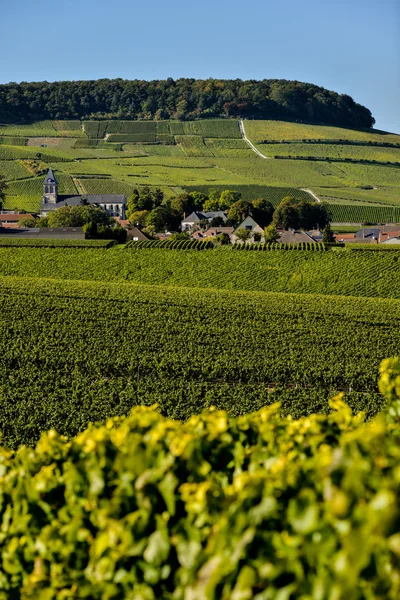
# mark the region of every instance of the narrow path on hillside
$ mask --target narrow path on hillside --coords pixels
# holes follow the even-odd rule
[[[319,203],[322,201],[315,195],[314,191],[313,193],[311,189],[300,188],[303,189],[301,190],[308,193],[314,198],[317,203]]]
[[[252,143],[247,137],[245,131],[243,120],[239,120],[239,128],[241,133],[242,139],[244,139],[251,149],[260,157],[264,159],[269,159],[272,157],[268,157],[262,154]],[[302,191],[304,191],[311,195],[317,203],[320,203],[321,201],[315,194],[311,189],[303,189],[302,187]]]
[[[83,185],[79,179],[75,177],[72,176],[72,179],[75,186],[78,192],[78,194],[82,195],[86,195],[87,193]]]
[[[243,120],[239,120],[239,128],[241,133],[242,139],[244,139],[251,149],[260,157],[264,159],[266,159],[271,158],[262,154],[252,143],[247,137],[245,131]]]

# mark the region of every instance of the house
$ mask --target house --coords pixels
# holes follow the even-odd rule
[[[217,236],[223,233],[226,233],[230,239],[234,232],[234,227],[213,227],[206,230],[199,230],[195,231],[191,234],[191,238],[195,240],[200,240],[209,239]]]
[[[194,228],[195,226],[199,226],[201,221],[208,221],[209,223],[215,218],[221,218],[225,224],[227,218],[227,214],[223,211],[213,211],[207,212],[193,211],[188,217],[184,218],[181,224],[181,231],[186,231]]]
[[[45,177],[43,185],[43,193],[40,214],[42,216],[47,216],[52,211],[65,206],[79,206],[83,202],[96,207],[101,208],[107,212],[110,216],[125,219],[126,199],[124,195],[110,195],[106,194],[96,195],[58,195],[58,182],[51,168],[50,168]]]
[[[306,232],[315,242],[322,242],[323,234],[319,229],[314,229],[316,230],[310,230]]]
[[[0,215],[0,228],[11,229],[20,228],[19,221],[26,217],[30,217],[34,218],[34,215],[27,213],[23,214],[13,211],[2,211]]]
[[[232,227],[214,227],[206,230],[205,235],[207,237],[213,237],[217,236],[222,233],[225,233],[228,234],[230,238],[232,236],[234,232],[234,228]]]
[[[382,227],[381,229],[381,233],[393,234],[393,232],[396,236],[400,230],[400,224],[398,223],[390,223],[392,224],[387,224]]]
[[[283,230],[279,232],[280,236],[278,240],[277,239],[278,243],[292,244],[301,243],[317,243],[307,232],[300,230]]]
[[[335,241],[339,243],[347,243],[358,242],[358,241],[355,237],[355,233],[336,233],[335,236]]]
[[[380,242],[380,244],[387,245],[393,245],[400,244],[400,235],[396,237],[392,237]]]
[[[233,243],[239,240],[237,233],[239,229],[244,229],[250,232],[253,237],[255,233],[264,236],[264,229],[250,216],[246,217],[234,231],[231,237],[231,240]]]
[[[207,220],[206,215],[200,212],[194,211],[188,217],[184,218],[182,222],[181,223],[181,232],[186,231],[192,229],[196,226],[199,226],[201,221]]]
[[[224,211],[221,210],[217,211],[212,211],[203,213],[206,219],[210,222],[214,219],[216,218],[220,218],[225,223],[227,220],[227,213]]]
[[[85,234],[82,227],[66,227],[64,228],[45,228],[13,229],[6,229],[0,228],[0,238],[5,238],[7,237],[15,239],[51,239],[74,240],[78,240],[85,239]]]
[[[388,231],[385,230],[380,232],[380,235],[378,241],[380,243],[386,243],[393,239],[396,239],[400,237],[400,229],[399,225],[397,225],[397,229],[392,228]]]
[[[201,240],[205,239],[207,235],[205,231],[200,230],[196,230],[191,234],[191,238],[195,240]]]
[[[370,238],[375,241],[379,239],[380,232],[380,228],[376,227],[372,228],[363,228],[359,230],[355,233],[355,238],[360,242]]]
[[[127,228],[127,239],[133,241],[146,241],[150,239],[150,237],[145,234],[139,227],[133,226],[129,228]]]

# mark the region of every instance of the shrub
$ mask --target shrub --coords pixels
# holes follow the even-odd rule
[[[278,404],[244,417],[229,418],[224,411],[211,410],[181,423],[163,418],[155,409],[139,407],[132,411],[131,417],[112,419],[105,424],[91,427],[69,442],[53,430],[43,435],[35,450],[22,447],[15,455],[3,448],[0,452],[2,473],[1,599],[40,598],[139,598],[153,600],[160,598],[226,600],[236,598],[385,598],[395,600],[400,595],[400,525],[397,499],[400,491],[398,430],[400,362],[392,359],[382,364],[380,385],[390,405],[386,417],[365,424],[362,414],[354,416],[339,396],[332,400],[330,415],[315,415],[297,420],[280,416]]]

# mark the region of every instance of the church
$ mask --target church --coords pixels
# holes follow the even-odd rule
[[[83,203],[82,201],[97,208],[102,208],[111,216],[123,220],[125,219],[126,203],[126,199],[124,195],[64,195],[58,195],[58,182],[51,168],[48,169],[43,185],[43,193],[41,205],[40,216],[47,216],[52,211],[65,206],[77,206]]]

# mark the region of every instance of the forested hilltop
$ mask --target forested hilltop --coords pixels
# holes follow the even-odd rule
[[[370,128],[376,122],[367,108],[355,102],[350,96],[333,92],[312,84],[285,80],[223,80],[209,79],[205,80],[168,78],[167,80],[144,81],[139,80],[105,79],[93,81],[75,81],[20,83],[0,84],[0,122],[6,123],[25,122],[47,119],[113,118],[151,120],[177,119],[182,120],[213,117],[263,119],[297,120],[356,128]]]

